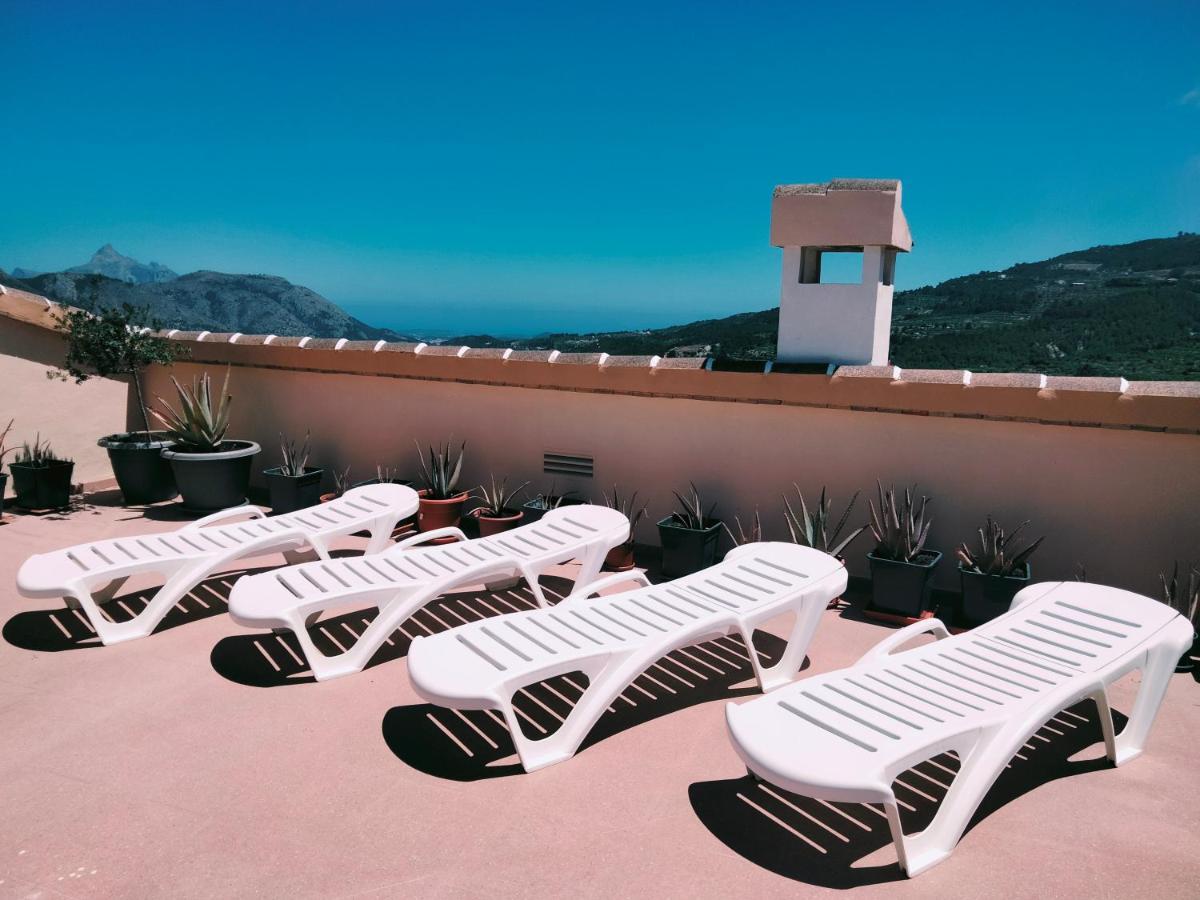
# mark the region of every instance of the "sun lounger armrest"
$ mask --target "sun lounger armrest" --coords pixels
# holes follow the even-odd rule
[[[909,625],[896,631],[867,651],[854,665],[860,665],[889,655],[893,649],[921,634],[931,631],[939,640],[951,636],[946,627],[938,618],[927,618]]]
[[[261,518],[265,517],[263,510],[255,505],[247,504],[241,506],[228,508],[211,514],[194,521],[185,526],[183,530],[195,530],[222,521],[243,516],[249,516],[253,518]]]
[[[587,584],[578,585],[563,601],[587,597],[609,586],[626,582],[635,582],[644,587],[650,587],[651,583],[645,573],[640,571],[629,571],[625,572],[616,572],[594,580]]]
[[[450,526],[425,532],[420,532],[397,542],[392,549],[409,547],[421,544],[427,541],[450,536],[455,537],[460,541],[466,541],[467,537],[459,527]]]

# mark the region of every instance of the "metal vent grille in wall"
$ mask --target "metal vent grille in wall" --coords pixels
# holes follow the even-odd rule
[[[543,457],[543,472],[549,474],[571,475],[588,478],[594,477],[594,460],[592,456],[588,456],[551,452],[546,451]]]

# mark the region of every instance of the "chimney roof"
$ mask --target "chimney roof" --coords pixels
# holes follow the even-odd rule
[[[770,240],[774,246],[883,246],[906,252],[912,249],[913,241],[901,205],[901,181],[892,179],[834,179],[827,183],[777,185],[773,191]]]

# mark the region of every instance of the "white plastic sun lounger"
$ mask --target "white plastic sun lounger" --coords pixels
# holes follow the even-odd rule
[[[148,636],[175,605],[209,575],[227,568],[238,560],[278,552],[292,553],[308,547],[327,560],[330,540],[365,530],[371,534],[366,553],[375,553],[388,545],[395,523],[417,512],[418,496],[411,488],[390,483],[353,488],[335,501],[281,516],[266,517],[258,506],[246,505],[219,511],[170,532],[95,541],[28,558],[17,573],[17,588],[22,596],[32,599],[66,598],[68,606],[79,606],[103,644],[108,645]],[[149,572],[166,576],[163,585],[143,610],[127,621],[113,622],[98,607],[111,599],[130,576]]]
[[[1018,593],[1009,612],[965,634],[950,638],[941,622],[931,618],[895,632],[849,668],[808,678],[766,696],[726,708],[731,741],[752,775],[795,793],[828,801],[881,803],[885,808],[902,869],[912,878],[950,855],[989,789],[1024,743],[1054,714],[1088,697],[1098,706],[1108,758],[1118,766],[1141,754],[1176,662],[1193,639],[1190,624],[1164,604],[1115,588],[1075,582],[1034,584]],[[951,750],[959,757],[960,769],[929,827],[916,834],[904,836],[892,784],[897,776],[916,764]],[[1127,726],[1115,737],[1106,688],[1134,668],[1142,671],[1141,685]],[[891,651],[926,630],[943,639],[890,656]]]
[[[587,600],[597,589],[633,579],[641,573],[617,573],[577,590],[555,608],[514,613],[463,625],[441,634],[414,639],[408,654],[410,680],[418,693],[431,702],[455,709],[495,709],[503,714],[524,769],[529,772],[569,758],[616,697],[652,664],[671,651],[726,634],[739,633],[750,649],[753,628],[789,611],[796,613],[786,650],[774,665],[764,669],[754,651],[749,653],[760,686],[766,691],[795,677],[827,602],[843,592],[848,578],[842,564],[824,553],[789,543],[755,543],[731,551],[722,563],[676,581]],[[522,733],[511,699],[518,690],[549,678],[579,671],[588,677],[588,686],[560,727],[550,735],[534,741]]]
[[[292,630],[318,682],[360,671],[395,630],[417,610],[454,588],[520,575],[526,579],[540,606],[548,605],[538,578],[553,566],[578,558],[582,560],[577,587],[596,579],[608,551],[629,539],[630,523],[619,511],[588,504],[549,510],[539,522],[469,542],[460,530],[452,527],[418,534],[402,541],[371,559],[343,559],[307,563],[239,579],[229,598],[229,612],[236,622],[249,627]],[[321,614],[339,608],[358,609],[376,605],[380,611],[354,644],[338,655],[327,656],[314,645],[307,629]],[[424,541],[447,536],[459,537],[459,542],[437,546],[420,546]]]

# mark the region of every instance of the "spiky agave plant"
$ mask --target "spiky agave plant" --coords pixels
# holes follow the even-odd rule
[[[800,509],[798,515],[787,495],[783,496],[785,507],[784,515],[791,539],[795,543],[822,551],[839,558],[847,546],[865,531],[868,526],[864,524],[839,540],[860,495],[860,491],[856,491],[832,530],[829,525],[832,518],[832,499],[827,496],[826,488],[822,487],[818,503],[811,512],[798,485],[793,484]]]
[[[281,432],[280,437],[281,456],[283,460],[280,470],[281,474],[290,477],[298,477],[304,475],[308,468],[308,462],[310,454],[310,432],[306,432],[303,444],[297,450],[296,441],[286,438]]]
[[[428,449],[428,462],[418,443],[417,447],[422,479],[427,490],[427,499],[438,500],[447,500],[457,497],[456,488],[460,477],[465,452],[466,442],[462,442],[456,459],[452,453],[451,444],[449,442],[440,446],[431,445]]]
[[[1197,614],[1200,610],[1200,568],[1189,566],[1186,582],[1180,582],[1179,563],[1175,561],[1170,579],[1163,572],[1159,575],[1162,588],[1162,599],[1167,605],[1181,614],[1195,627],[1199,624],[1197,620]]]
[[[33,468],[45,468],[56,462],[72,462],[67,458],[58,456],[52,448],[48,440],[43,441],[38,433],[33,443],[24,442],[19,449],[13,448],[16,452],[14,463]]]
[[[879,506],[877,510],[873,501],[869,501],[870,517],[869,526],[877,545],[873,553],[876,558],[907,562],[913,561],[922,553],[932,520],[926,520],[925,513],[929,498],[923,495],[918,503],[914,503],[911,489],[905,488],[903,503],[897,500],[895,488],[891,487],[885,492],[878,481]]]
[[[1029,558],[1038,548],[1045,537],[1040,537],[1020,550],[1015,550],[1015,540],[1022,530],[1029,524],[1028,520],[1020,524],[1015,530],[1007,534],[1001,525],[988,516],[984,526],[978,529],[979,547],[977,551],[972,551],[965,542],[957,549],[957,555],[966,570],[971,572],[1006,577],[1023,574]]]
[[[721,523],[724,530],[736,547],[762,541],[762,525],[759,512],[756,507],[752,518],[747,525],[743,525],[739,516],[735,516],[736,533],[725,522]]]
[[[178,450],[193,453],[208,453],[219,452],[229,425],[231,398],[228,392],[230,371],[228,367],[221,391],[214,400],[211,379],[207,372],[193,381],[191,388],[183,386],[172,376],[172,381],[177,391],[180,407],[178,411],[160,397],[156,398],[164,409],[151,412],[167,429]]]
[[[715,522],[714,514],[716,509],[715,502],[705,510],[702,495],[693,481],[690,485],[690,491],[686,496],[677,492],[673,492],[679,507],[670,515],[675,525],[686,529],[700,531],[711,527]]]
[[[478,509],[478,514],[496,518],[508,516],[517,514],[512,507],[513,500],[527,487],[529,482],[524,483],[512,490],[508,489],[506,477],[497,483],[494,474],[489,477],[490,485],[480,485],[474,498],[480,500],[482,505]]]
[[[643,505],[639,507],[637,502],[638,494],[635,490],[630,494],[622,496],[617,485],[613,485],[611,494],[603,493],[603,501],[606,506],[619,512],[630,521],[630,534],[632,535],[639,521],[646,515],[647,511]]]
[[[5,457],[12,453],[17,452],[17,447],[7,447],[7,439],[16,420],[11,418],[9,422],[0,434],[0,465],[2,465]]]

